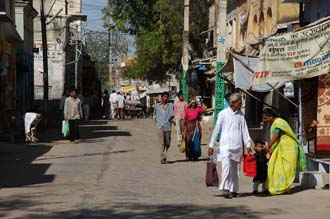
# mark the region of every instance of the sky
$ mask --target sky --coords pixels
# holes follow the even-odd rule
[[[106,31],[108,30],[103,27],[103,22],[102,17],[103,19],[102,9],[106,7],[107,7],[108,1],[109,0],[82,0],[82,10],[83,14],[87,15],[86,29],[88,30],[95,31]],[[135,48],[134,44],[129,47],[129,50],[128,55],[130,56],[134,56],[135,52]],[[129,37],[130,41],[134,42],[134,37]]]
[[[107,30],[103,27],[103,23],[102,16],[103,18],[102,9],[106,7],[107,7],[108,0],[82,0],[83,3],[82,8],[83,14],[86,14],[87,16],[87,23],[86,29],[92,30],[95,31],[105,31]]]

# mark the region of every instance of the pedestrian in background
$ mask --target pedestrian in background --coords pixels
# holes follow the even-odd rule
[[[76,94],[78,95],[76,95],[79,100],[81,101],[81,105],[83,105],[83,96],[79,87],[76,89]]]
[[[104,90],[104,93],[102,97],[102,113],[103,113],[102,117],[108,119],[110,118],[110,111],[109,113],[110,109],[110,98],[108,90]]]
[[[250,137],[248,129],[244,115],[241,110],[242,103],[242,99],[240,93],[234,93],[230,95],[229,100],[230,107],[219,112],[216,123],[209,145],[208,155],[213,157],[214,153],[213,148],[217,139],[217,138],[220,133],[220,140],[219,149],[216,155],[217,159],[218,160],[222,161],[222,180],[220,185],[219,190],[223,191],[225,199],[226,198],[238,197],[237,196],[239,181],[239,173],[240,163],[242,159],[243,155],[243,146],[247,147],[248,153],[251,153],[250,144]]]
[[[82,119],[83,115],[82,110],[81,101],[77,96],[77,90],[73,87],[70,91],[70,97],[67,98],[65,102],[64,111],[64,116],[65,120],[69,122],[69,129],[70,141],[73,142],[78,143],[80,138],[79,127],[79,120]]]
[[[118,105],[118,101],[117,94],[115,90],[112,90],[112,92],[110,96],[111,111],[111,115],[112,119],[116,119],[118,115],[117,111]]]
[[[174,110],[173,105],[172,103],[168,103],[169,93],[164,91],[161,95],[161,102],[156,104],[154,110],[154,115],[156,122],[157,132],[161,146],[161,154],[160,152],[161,160],[161,164],[166,164],[167,162],[167,154],[170,147],[171,139],[171,124],[174,117]]]
[[[88,122],[89,121],[90,113],[90,104],[89,97],[88,99],[86,92],[83,96],[83,107],[82,105],[83,110],[83,114],[84,122]]]
[[[118,120],[124,120],[124,115],[125,99],[124,94],[120,92],[117,93],[118,110]]]
[[[147,116],[147,96],[145,96],[141,98],[140,99],[142,109],[143,117],[146,118]]]
[[[183,123],[185,111],[187,109],[188,105],[184,100],[182,91],[178,91],[180,92],[177,95],[178,99],[174,104],[174,112],[175,116],[174,120],[176,125],[177,135],[177,146],[179,147],[183,137],[183,132],[182,134],[183,128]]]
[[[185,110],[184,117],[184,121],[183,132],[185,136],[186,151],[186,158],[189,160],[197,160],[201,155],[201,127],[200,123],[201,117],[201,113],[204,112],[202,108],[197,105],[197,101],[196,100],[192,100],[189,104],[187,109]]]

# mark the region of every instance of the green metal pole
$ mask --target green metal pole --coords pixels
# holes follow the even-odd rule
[[[214,123],[216,123],[218,114],[224,108],[225,86],[224,73],[220,72],[220,71],[224,64],[226,60],[225,52],[226,50],[226,29],[227,7],[227,0],[218,0],[216,1],[217,7],[217,11],[218,15],[217,22],[217,27],[218,31],[217,38],[217,52],[216,73],[215,96],[215,108]]]
[[[186,71],[184,70],[182,70],[181,85],[181,89],[183,93],[184,100],[187,101],[188,101],[188,87],[186,81]]]
[[[181,87],[183,94],[184,100],[187,101],[188,101],[188,87],[186,81],[186,75],[189,68],[189,8],[190,0],[184,0],[184,19],[183,38],[182,58],[182,72],[181,83]]]
[[[218,115],[219,112],[224,109],[225,88],[225,86],[224,73],[220,72],[220,69],[223,67],[224,63],[222,62],[217,62],[216,65],[216,72],[215,91],[215,100],[214,123],[216,123]]]

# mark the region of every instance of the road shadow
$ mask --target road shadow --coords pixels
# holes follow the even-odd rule
[[[79,126],[80,137],[83,142],[87,143],[91,142],[92,143],[102,142],[102,138],[105,138],[113,136],[121,136],[128,137],[132,136],[130,132],[120,130],[119,131],[117,126],[109,125],[107,120],[94,120],[87,123],[81,122]],[[64,138],[62,134],[61,133],[61,129],[59,128],[54,128],[56,129],[47,130],[43,132],[41,131],[39,135],[40,141],[41,142],[47,143],[51,143],[55,142],[62,141],[69,138]]]
[[[66,219],[109,219],[113,218],[120,219],[135,219],[141,218],[145,219],[149,218],[164,219],[197,219],[206,218],[210,219],[217,218],[252,218],[256,219],[264,217],[265,212],[257,212],[247,208],[246,206],[240,205],[230,206],[230,207],[219,204],[210,206],[204,206],[188,204],[158,205],[151,205],[134,203],[132,204],[127,204],[115,205],[107,209],[83,209],[75,211],[54,212],[46,213],[31,214],[23,216],[26,219],[59,219],[57,218]]]
[[[87,153],[80,155],[64,156],[47,157],[45,158],[36,159],[37,161],[46,160],[52,160],[63,159],[70,158],[83,157],[87,157],[103,155],[118,154],[133,152],[136,150],[121,150],[119,151],[115,151],[103,153]]]
[[[41,164],[32,162],[37,158],[48,152],[51,148],[50,146],[42,145],[36,145],[32,146],[26,145],[9,145],[5,147],[0,147],[0,188],[7,188],[20,187],[51,182],[55,179],[55,175],[50,174],[46,174],[46,170],[47,171],[51,164],[47,163],[43,163]]]
[[[91,120],[87,122],[82,122],[79,124],[84,125],[97,126],[104,125],[109,124],[107,123],[111,120]]]
[[[19,209],[20,211],[29,212],[29,210],[36,207],[37,206],[45,206],[53,204],[57,204],[59,203],[51,200],[47,201],[39,201],[38,198],[42,194],[34,193],[33,195],[29,195],[25,194],[26,195],[20,195],[10,196],[0,197],[0,218],[9,218],[8,214],[12,213],[10,212]],[[26,218],[24,217],[19,217],[22,218]]]
[[[199,162],[203,162],[208,161],[208,158],[202,158],[204,157],[200,158],[197,160],[179,159],[181,160],[168,161],[167,163],[170,164],[181,163],[192,162],[190,163]]]
[[[246,193],[239,193],[239,196],[242,197],[247,197],[254,196],[260,198],[267,197],[271,197],[275,195],[271,195],[268,191],[266,194],[262,192],[258,192],[257,194],[253,194],[252,192],[248,192]],[[314,189],[316,188],[308,188],[297,185],[298,186],[293,187],[290,191],[279,195],[291,195],[308,190]],[[222,195],[217,195],[220,196],[224,196]]]
[[[296,185],[295,187],[291,188],[292,189],[288,192],[283,194],[284,195],[291,195],[302,192],[308,190],[315,190],[315,187],[304,187],[300,185]]]

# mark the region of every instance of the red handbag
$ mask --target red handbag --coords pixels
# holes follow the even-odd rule
[[[257,164],[256,159],[254,155],[246,155],[244,156],[243,171],[246,176],[252,177],[255,177],[257,174]]]

